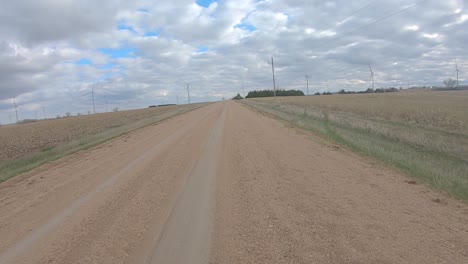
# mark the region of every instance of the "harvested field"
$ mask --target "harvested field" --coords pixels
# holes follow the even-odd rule
[[[4,126],[0,127],[0,181],[12,176],[17,169],[21,171],[29,169],[48,160],[68,154],[80,148],[93,145],[138,128],[157,122],[174,115],[185,112],[204,105],[205,104],[194,104],[190,105],[170,106],[165,107],[134,110],[64,118],[58,119],[52,119],[17,125]]]
[[[446,191],[457,197],[468,200],[468,103],[468,91],[425,92],[403,92],[387,94],[369,94],[293,97],[258,99],[245,101],[245,103],[321,135],[362,154],[387,163],[427,183],[440,190]]]
[[[290,97],[282,97],[278,101],[285,104],[291,103],[300,106],[311,106],[323,109],[334,111],[350,112],[368,118],[375,118],[413,125],[417,125],[444,130],[451,132],[458,132],[468,135],[468,91],[404,91],[396,93],[370,94],[359,94],[324,96]],[[273,99],[262,99],[269,102]]]

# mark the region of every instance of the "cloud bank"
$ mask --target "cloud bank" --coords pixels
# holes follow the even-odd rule
[[[185,81],[190,83],[192,102],[211,101],[231,97],[239,92],[272,87],[270,57],[275,57],[276,76],[279,88],[305,90],[305,75],[310,75],[310,91],[366,90],[369,86],[368,64],[372,65],[377,86],[440,85],[442,80],[455,75],[455,59],[462,71],[468,69],[467,52],[463,45],[467,42],[468,10],[463,0],[425,1],[384,0],[378,1],[260,0],[193,1],[189,0],[155,1],[92,1],[88,0],[72,1],[47,0],[39,1],[0,1],[0,123],[15,122],[13,100],[18,103],[20,119],[42,117],[44,109],[47,116],[62,115],[66,112],[86,113],[92,109],[91,97],[82,95],[88,93],[94,84],[98,112],[102,112],[115,106],[121,109],[141,108],[153,104],[187,102]]]

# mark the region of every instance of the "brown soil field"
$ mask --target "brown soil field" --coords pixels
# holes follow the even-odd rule
[[[66,118],[42,120],[36,122],[16,125],[0,126],[0,161],[9,161],[26,157],[42,151],[56,147],[62,144],[88,136],[98,134],[107,130],[138,122],[151,121],[150,119],[156,116],[188,109],[195,105],[182,105],[133,110],[89,115],[75,116]]]

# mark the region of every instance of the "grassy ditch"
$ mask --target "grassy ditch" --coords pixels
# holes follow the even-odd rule
[[[243,100],[245,104],[289,122],[297,126],[311,131],[327,139],[337,143],[365,156],[381,161],[394,167],[408,175],[428,184],[434,188],[447,193],[459,199],[468,201],[468,135],[457,131],[440,129],[435,127],[427,127],[416,124],[363,115],[359,113],[347,111],[339,111],[316,106],[312,104],[295,104],[293,99],[287,102],[279,100]]]
[[[24,157],[13,160],[0,161],[0,183],[10,178],[33,169],[48,162],[53,161],[81,150],[88,149],[105,142],[128,133],[137,129],[152,125],[174,116],[188,112],[206,105],[207,104],[191,104],[193,105],[177,107],[169,111],[152,116],[137,120],[133,122],[110,128],[98,133],[90,135],[86,135],[58,145],[53,147],[48,147],[39,152],[33,153]]]

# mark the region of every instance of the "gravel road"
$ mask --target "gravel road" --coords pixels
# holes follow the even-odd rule
[[[284,263],[468,263],[468,206],[419,184],[414,184],[407,177],[300,130],[261,114],[236,102],[229,101],[212,104],[169,119],[162,123],[140,129],[91,149],[74,154],[8,180],[0,185],[0,263]]]

